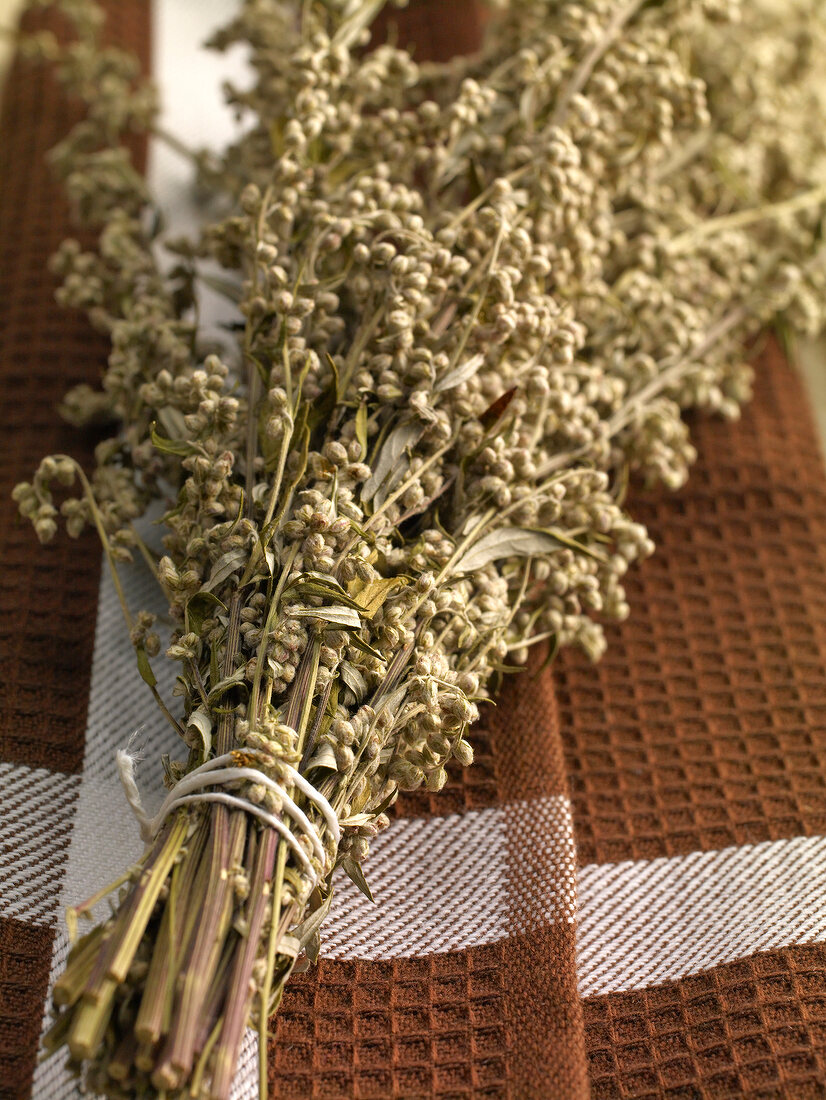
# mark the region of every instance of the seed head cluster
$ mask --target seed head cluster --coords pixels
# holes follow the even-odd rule
[[[45,36],[37,44],[89,106],[88,117],[52,154],[80,220],[100,229],[96,253],[67,240],[54,259],[62,301],[87,313],[112,339],[101,391],[82,386],[67,395],[64,411],[73,423],[112,420],[119,432],[100,446],[90,491],[60,506],[72,536],[97,516],[116,561],[130,559],[136,544],[133,522],[155,497],[173,495],[157,574],[178,628],[167,655],[181,662],[185,715],[211,691],[210,660],[223,649],[233,594],[243,603],[236,669],[265,689],[260,716],[236,707],[249,724],[283,711],[314,638],[322,639],[312,698],[328,698],[316,750],[362,773],[347,804],[381,803],[395,787],[441,787],[449,757],[470,758],[464,735],[495,669],[523,660],[533,642],[576,643],[597,658],[605,645],[600,621],[627,616],[624,572],[654,549],[644,530],[622,511],[620,488],[629,472],[679,488],[695,455],[681,414],[696,406],[734,417],[750,389],[743,340],[782,312],[811,332],[823,321],[824,267],[820,239],[826,147],[821,129],[804,124],[824,95],[815,74],[826,26],[818,5],[802,5],[791,29],[737,1],[672,0],[653,6],[604,0],[501,3],[482,53],[434,67],[388,44],[367,51],[370,5],[310,4],[248,2],[210,44],[221,51],[241,41],[251,47],[252,86],[227,93],[246,123],[242,137],[223,152],[196,155],[200,183],[223,213],[193,241],[166,240],[147,227],[145,186],[112,136],[153,124],[156,99],[125,54],[99,48],[95,7],[72,0],[79,40],[63,53]],[[239,342],[209,351],[197,324],[199,272],[207,260],[220,264],[239,314]],[[74,481],[74,465],[51,457],[16,495],[43,541],[57,530],[50,483]],[[397,653],[407,654],[392,711],[370,705]],[[345,597],[349,616],[325,622],[323,610]],[[215,601],[204,616],[189,611],[206,591]],[[158,259],[165,246],[177,256],[172,268]]]
[[[595,659],[604,651],[603,622],[629,615],[623,577],[654,545],[621,504],[629,476],[680,488],[695,457],[683,413],[696,408],[734,418],[750,391],[747,340],[778,320],[813,333],[825,320],[826,130],[810,121],[826,114],[818,63],[826,51],[826,12],[817,0],[799,3],[779,17],[740,0],[498,0],[482,51],[438,66],[370,37],[377,4],[340,0],[245,0],[211,47],[247,46],[253,82],[226,92],[244,125],[228,149],[192,154],[210,215],[196,240],[166,235],[119,139],[131,130],[155,128],[156,99],[126,56],[100,47],[94,5],[64,0],[79,34],[68,51],[42,35],[31,51],[54,58],[65,81],[89,106],[88,116],[52,155],[79,219],[100,232],[96,252],[67,240],[53,260],[65,305],[86,310],[113,349],[99,390],[80,386],[67,395],[63,412],[73,422],[115,424],[88,483],[57,507],[51,487],[78,483],[78,468],[65,456],[49,457],[15,495],[43,542],[55,535],[60,510],[72,536],[94,522],[113,564],[144,552],[133,523],[158,497],[167,501],[162,550],[153,564],[176,627],[166,655],[180,664],[178,720],[194,768],[211,753],[207,729],[260,753],[275,776],[283,762],[299,767],[329,798],[345,828],[338,852],[307,853],[325,878],[336,861],[359,865],[398,790],[442,788],[450,759],[471,763],[467,734],[498,672],[525,661],[534,644],[579,645]],[[198,301],[205,278],[237,305],[235,337],[218,343],[199,326]],[[143,667],[161,646],[151,615],[131,617],[131,635]],[[287,887],[302,912],[312,883]],[[262,786],[249,796],[272,804],[278,798]]]

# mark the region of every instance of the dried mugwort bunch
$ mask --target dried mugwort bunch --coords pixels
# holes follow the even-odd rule
[[[826,14],[814,0],[778,18],[735,0],[499,0],[483,51],[442,65],[421,64],[390,44],[365,49],[382,0],[246,0],[212,47],[248,46],[254,84],[227,93],[247,124],[228,150],[193,154],[199,181],[218,213],[192,241],[160,236],[147,190],[119,143],[126,131],[155,127],[155,99],[128,56],[100,47],[98,9],[83,0],[62,0],[78,31],[69,48],[40,43],[89,113],[52,156],[79,218],[99,233],[95,252],[67,240],[54,260],[63,299],[110,336],[112,351],[99,389],[75,388],[64,401],[68,420],[113,424],[89,478],[68,456],[50,456],[14,495],[43,542],[54,536],[61,513],[71,535],[94,523],[114,573],[138,551],[153,568],[176,627],[165,656],[179,665],[178,702],[161,699],[151,664],[162,646],[152,616],[123,607],[142,676],[183,743],[183,761],[169,766],[170,795],[155,820],[142,813],[129,757],[120,759],[124,782],[148,842],[144,857],[119,885],[114,915],[78,941],[56,986],[51,1048],[64,1047],[90,1087],[108,1096],[227,1097],[245,1025],[265,1026],[296,963],[314,959],[338,866],[368,892],[361,866],[399,791],[442,788],[450,761],[472,762],[467,732],[501,671],[524,662],[531,646],[578,644],[596,659],[605,647],[601,622],[629,614],[622,578],[654,546],[621,504],[630,474],[680,487],[695,456],[682,413],[696,407],[734,418],[750,390],[747,339],[778,320],[813,332],[823,324],[826,131],[808,121],[825,110],[817,61],[826,46]],[[197,306],[208,263],[225,269],[220,285],[237,308],[237,340],[217,350],[200,328]],[[162,554],[143,545],[134,523],[154,500],[166,501]],[[80,488],[57,508],[54,485]]]

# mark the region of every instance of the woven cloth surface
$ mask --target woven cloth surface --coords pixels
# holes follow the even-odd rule
[[[689,486],[677,495],[637,492],[630,507],[652,530],[659,552],[629,579],[632,618],[609,632],[609,652],[599,666],[564,652],[554,668],[513,678],[473,735],[477,759],[439,794],[407,796],[373,849],[367,872],[379,905],[371,908],[347,879],[339,882],[318,968],[290,983],[267,1053],[273,1096],[338,1100],[486,1097],[516,1100],[771,1098],[794,1100],[826,1096],[826,583],[826,477],[797,376],[773,343],[756,352],[756,398],[735,426],[700,418],[693,426],[700,457]],[[0,536],[3,682],[0,715],[0,1083],[1,1100],[68,1100],[78,1093],[57,1059],[34,1069],[48,981],[66,953],[61,908],[80,900],[140,852],[137,832],[115,782],[114,752],[142,720],[148,762],[169,746],[144,694],[94,539],[39,548],[29,528],[15,521],[7,493],[47,450],[68,450],[88,461],[94,441],[60,427],[55,407],[68,384],[94,380],[107,351],[81,319],[58,310],[44,263],[69,226],[42,157],[75,117],[46,71],[18,64],[10,79],[0,127],[0,412],[5,432],[0,458]],[[475,48],[481,32],[481,4],[419,0],[382,30],[433,58]],[[150,5],[144,0],[109,0],[109,34],[148,58]],[[251,1100],[257,1095],[256,1043],[251,1035],[244,1048],[233,1097]],[[131,603],[150,606],[152,581],[138,569],[124,578]]]
[[[659,552],[629,579],[631,618],[608,632],[608,653],[596,668],[570,651],[562,654],[554,676],[580,862],[580,972],[594,1097],[812,1097],[826,1095],[826,958],[822,946],[796,946],[824,940],[826,799],[826,483],[820,451],[797,374],[771,342],[756,359],[755,397],[735,426],[699,418],[693,429],[701,459],[680,495],[639,494],[630,507],[649,527]],[[613,916],[586,932],[592,910]]]
[[[59,889],[60,870],[71,832],[72,779],[82,765],[101,556],[93,534],[74,544],[63,535],[39,554],[9,495],[15,483],[30,474],[44,453],[67,450],[88,464],[94,443],[65,427],[55,409],[69,385],[96,381],[107,349],[82,318],[60,311],[54,300],[55,283],[46,266],[50,255],[70,230],[66,209],[44,157],[80,115],[61,93],[48,70],[16,61],[5,80],[0,129],[0,394],[3,437],[0,447],[0,703],[0,829],[0,1097],[28,1096],[41,1021],[55,922],[40,919]],[[113,43],[130,47],[148,64],[149,0],[114,0],[107,4],[107,36]],[[24,29],[62,28],[50,15],[29,13]],[[57,798],[28,780],[36,768],[54,780]],[[31,903],[17,920],[11,898],[28,886]],[[29,861],[39,863],[44,874],[30,878]],[[140,164],[142,148],[133,150]]]

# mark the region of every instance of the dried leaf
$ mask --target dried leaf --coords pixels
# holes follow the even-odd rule
[[[343,661],[339,667],[339,674],[341,679],[354,695],[357,703],[361,702],[367,693],[368,687],[367,683],[359,670],[349,662]]]
[[[560,642],[558,633],[553,635],[548,647],[548,651],[545,659],[540,667],[534,675],[537,676],[552,664],[556,658],[560,648]]]
[[[467,198],[469,201],[477,198],[485,188],[481,178],[476,164],[473,158],[469,158],[468,163],[468,193]]]
[[[316,930],[307,940],[304,945],[304,950],[306,957],[310,964],[316,964],[320,955],[321,946],[320,931]]]
[[[322,607],[300,607],[290,606],[290,616],[302,618],[315,618],[331,626],[354,630],[361,629],[361,618],[359,612],[353,607],[341,603]]]
[[[301,945],[299,940],[295,937],[286,933],[278,939],[278,954],[284,956],[295,959],[297,958],[301,950]]]
[[[318,746],[307,764],[307,770],[314,768],[326,768],[335,771],[339,770],[337,764],[334,751],[331,745],[325,741]]]
[[[218,559],[213,566],[209,579],[202,587],[202,592],[209,592],[223,582],[233,573],[245,565],[248,559],[248,552],[240,547],[227,552]]]
[[[241,301],[242,295],[242,286],[240,281],[228,278],[201,272],[199,272],[199,280],[211,290],[229,301],[237,304]]]
[[[141,677],[150,687],[154,687],[158,684],[151,666],[145,647],[142,644],[136,647],[137,665]]]
[[[367,405],[363,402],[357,410],[355,420],[355,432],[356,438],[361,447],[361,459],[363,460],[366,456],[368,449],[367,425],[368,417]]]
[[[175,440],[166,438],[159,435],[156,430],[155,424],[153,423],[150,430],[150,435],[151,441],[155,449],[162,453],[183,457],[191,455],[197,448],[193,443],[183,440]]]
[[[424,426],[416,421],[410,420],[402,423],[388,435],[383,444],[373,467],[373,471],[362,490],[362,499],[371,500],[387,477],[395,472],[406,450],[414,445],[423,434]]]
[[[349,857],[342,860],[340,865],[345,872],[358,888],[361,892],[371,903],[375,903],[372,894],[364,876],[361,865]]]
[[[325,599],[332,598],[337,602],[351,608],[356,611],[360,611],[360,604],[333,578],[313,571],[309,571],[284,588],[284,596],[293,594],[303,596],[311,596]]]
[[[189,631],[200,634],[204,621],[217,613],[217,608],[226,611],[226,605],[213,593],[202,589],[188,601],[186,608],[186,624]]]
[[[186,728],[187,732],[186,742],[191,748],[200,745],[202,752],[202,757],[205,761],[209,755],[212,744],[212,719],[205,707],[200,706],[189,717]]]
[[[407,476],[410,470],[410,461],[406,456],[402,456],[377,490],[373,498],[373,509],[381,508],[391,494]]]
[[[523,557],[548,553],[569,544],[550,532],[513,527],[497,528],[487,533],[468,549],[455,565],[455,572],[466,573],[472,572],[500,559],[514,557]]]
[[[489,406],[479,417],[480,422],[486,430],[490,430],[502,416],[507,409],[514,397],[517,391],[517,387],[512,387],[493,402]]]
[[[161,428],[171,440],[185,440],[189,435],[184,415],[180,409],[174,406],[166,405],[157,410],[157,418]]]
[[[345,819],[340,819],[339,824],[343,827],[357,828],[370,823],[375,816],[371,813],[360,812]]]
[[[301,948],[307,951],[308,956],[312,957],[308,948],[314,936],[318,936],[319,930],[329,911],[333,895],[331,891],[313,911],[299,924],[290,930],[290,934],[299,942]]]
[[[403,583],[397,576],[391,578],[380,578],[367,582],[358,592],[355,597],[357,604],[367,618],[372,618],[381,607],[393,589]]]
[[[462,364],[449,371],[435,382],[433,388],[434,392],[445,392],[467,381],[475,375],[485,360],[484,354],[478,353]]]
[[[377,713],[389,710],[392,715],[397,714],[407,694],[408,688],[406,684],[402,684],[397,687],[384,699],[380,703],[376,702],[376,709]]]
[[[464,537],[468,535],[473,528],[482,520],[482,513],[475,512],[470,515],[458,532],[460,537]]]
[[[366,642],[357,634],[353,633],[349,639],[348,643],[363,653],[379,660],[383,663],[386,663],[386,657]]]
[[[560,544],[576,552],[592,558],[601,562],[606,562],[606,557],[602,552],[577,540],[554,528],[537,529],[552,537]],[[593,537],[598,539],[598,532]]]
[[[338,581],[330,575],[311,570],[307,570],[301,574],[301,576],[294,581],[290,582],[284,589],[285,593],[299,585],[303,585],[310,581],[336,594],[344,594],[344,589]]]
[[[241,668],[230,676],[223,679],[216,683],[208,693],[207,700],[210,706],[216,702],[230,689],[243,683],[245,679],[245,669]]]
[[[398,799],[398,790],[394,789],[373,809],[373,813],[374,817],[378,817],[388,809]]]
[[[308,424],[311,431],[322,425],[326,425],[336,406],[337,398],[338,379],[336,373],[332,382],[327,388],[311,405],[308,415]]]
[[[265,572],[257,571],[246,583],[245,587],[256,584],[262,581],[267,581],[273,578],[276,562],[276,557],[274,552],[268,548],[263,548],[263,559],[265,568]],[[260,534],[259,535],[259,545],[263,547]]]

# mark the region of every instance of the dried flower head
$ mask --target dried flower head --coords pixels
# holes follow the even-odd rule
[[[58,529],[52,484],[81,486],[60,508],[71,535],[93,522],[112,565],[146,549],[132,525],[154,499],[167,499],[163,555],[152,562],[176,627],[165,655],[179,663],[180,718],[159,697],[150,661],[161,647],[150,616],[124,608],[142,674],[188,749],[172,780],[192,783],[214,760],[241,751],[215,807],[198,804],[169,818],[148,849],[141,877],[110,924],[79,945],[59,988],[56,1031],[95,1088],[116,1097],[122,1078],[178,1096],[193,1074],[209,1077],[213,1096],[225,1096],[244,1025],[251,1012],[263,1028],[301,949],[313,956],[336,865],[367,889],[360,866],[398,791],[444,786],[448,762],[471,763],[467,734],[497,672],[525,660],[530,646],[578,644],[596,659],[605,646],[601,622],[629,614],[622,578],[654,546],[621,505],[630,473],[679,488],[695,456],[682,413],[698,407],[734,418],[750,390],[745,341],[780,316],[811,331],[823,324],[826,277],[822,239],[826,137],[806,120],[824,107],[817,65],[826,45],[826,14],[815,0],[778,19],[738,0],[501,0],[484,51],[445,65],[422,65],[392,44],[364,50],[379,2],[248,0],[211,45],[248,44],[254,83],[227,93],[248,124],[226,151],[194,154],[199,181],[222,213],[189,242],[161,237],[145,215],[150,199],[117,139],[130,128],[154,126],[155,100],[126,56],[100,48],[93,4],[63,0],[79,36],[57,61],[64,80],[88,102],[88,117],[53,154],[79,218],[100,230],[96,252],[67,241],[54,260],[66,304],[85,309],[113,346],[100,391],[79,387],[64,402],[70,421],[116,423],[89,481],[65,456],[48,457],[15,497],[44,542]],[[237,308],[238,342],[217,352],[199,329],[197,305],[206,260],[225,269],[224,291]],[[130,988],[81,984],[95,952],[125,960],[128,943],[148,965],[139,1003]],[[291,826],[294,843],[258,823],[298,798],[311,831]],[[151,949],[172,923],[189,938],[175,973]],[[297,775],[332,808],[342,832],[337,844],[318,802],[296,792]],[[200,859],[229,870],[218,885],[197,872]],[[219,947],[202,942],[195,909]],[[171,1015],[160,1010],[167,988],[175,999]]]

